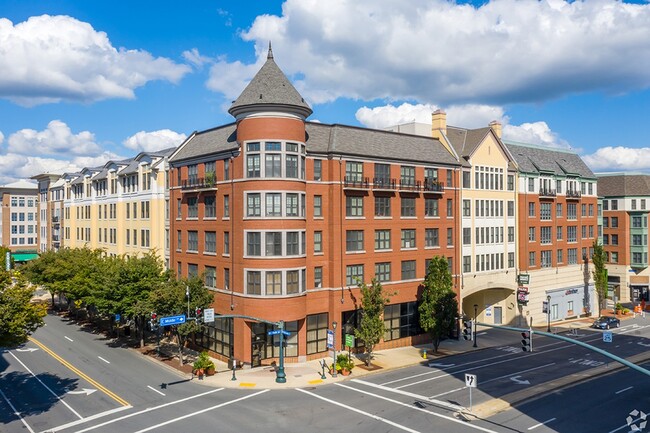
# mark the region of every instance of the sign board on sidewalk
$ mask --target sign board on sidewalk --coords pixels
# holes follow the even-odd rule
[[[346,334],[345,337],[345,346],[350,347],[354,347],[355,343],[355,339],[354,335],[350,334]]]
[[[476,387],[477,387],[477,376],[473,374],[465,374],[465,380],[466,386],[471,388]]]
[[[613,340],[613,333],[608,331],[603,333],[603,342],[611,343]]]
[[[203,314],[205,323],[209,323],[214,322],[214,308],[208,308],[204,310]]]
[[[334,349],[334,332],[335,331],[327,329],[327,348],[330,349]]]

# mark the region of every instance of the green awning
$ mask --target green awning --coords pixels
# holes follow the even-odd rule
[[[32,260],[37,258],[40,256],[36,253],[13,253],[12,256],[15,262],[24,262]]]

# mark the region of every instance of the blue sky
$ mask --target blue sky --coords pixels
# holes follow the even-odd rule
[[[475,3],[434,0],[380,0],[138,1],[62,1],[0,0],[0,185],[43,172],[68,171],[179,144],[190,133],[234,121],[227,109],[265,60],[268,41],[272,41],[276,61],[315,110],[310,120],[380,128],[411,121],[430,122],[430,112],[443,107],[451,125],[472,128],[485,126],[494,119],[503,122],[505,139],[576,150],[595,171],[650,171],[650,4],[644,0],[632,3],[603,0],[582,2],[501,0]]]

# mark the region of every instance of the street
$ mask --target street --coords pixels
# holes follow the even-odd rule
[[[273,432],[338,431],[373,432],[403,431],[412,432],[436,431],[447,432],[630,432],[627,418],[640,425],[643,415],[650,412],[650,377],[628,368],[619,368],[606,357],[578,346],[551,338],[534,336],[534,352],[521,351],[520,337],[517,333],[494,329],[480,333],[479,345],[489,342],[494,346],[416,365],[382,372],[333,384],[293,389],[274,389],[216,388],[191,380],[131,349],[113,346],[113,341],[58,316],[51,315],[46,318],[47,326],[39,329],[24,347],[5,351],[0,358],[0,430],[7,433],[22,432],[176,432],[190,424],[195,431],[253,431],[262,429]],[[613,342],[603,342],[603,330],[581,329],[567,335],[626,358],[635,357],[644,368],[650,368],[650,324],[644,318],[623,321],[621,328],[612,330]],[[472,388],[470,413],[470,390],[466,385],[466,374],[475,375],[478,387]],[[591,378],[576,385],[570,383],[587,376]]]

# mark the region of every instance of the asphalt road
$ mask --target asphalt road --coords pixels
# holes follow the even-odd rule
[[[45,327],[35,333],[34,340],[21,348],[4,351],[0,357],[0,429],[3,433],[60,431],[67,432],[176,432],[186,430],[198,432],[248,432],[262,430],[266,432],[425,432],[603,432],[630,431],[626,418],[635,410],[650,413],[650,378],[628,368],[614,369],[615,364],[603,356],[572,344],[544,337],[534,337],[534,353],[522,353],[518,334],[492,329],[482,338],[503,341],[503,345],[445,358],[441,361],[384,372],[340,383],[301,389],[275,390],[210,388],[196,381],[186,381],[175,372],[127,348],[113,347],[112,342],[57,316],[47,316]],[[582,330],[572,337],[625,357],[650,353],[650,320],[625,320],[624,327],[613,331],[613,343],[603,343],[602,331]],[[600,368],[603,374],[581,384],[541,394],[546,385],[570,378],[578,378],[595,368]],[[493,413],[485,409],[510,400],[527,392],[527,399],[500,413]],[[475,375],[478,386],[472,389],[472,407],[482,418],[464,415],[470,406],[470,390],[465,385],[466,374]],[[638,412],[631,422],[641,423],[642,412]]]

